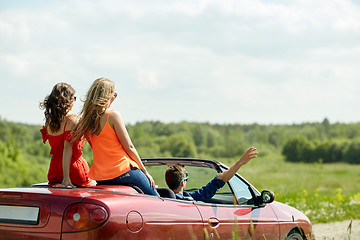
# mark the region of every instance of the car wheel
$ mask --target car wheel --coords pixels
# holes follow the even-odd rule
[[[292,230],[292,232],[291,230],[285,240],[304,240],[304,239],[301,234],[300,234],[296,231]]]

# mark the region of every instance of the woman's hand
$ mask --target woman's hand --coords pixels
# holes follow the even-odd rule
[[[64,179],[61,184],[54,185],[54,187],[61,188],[75,188],[75,185],[73,185],[70,179]]]
[[[151,175],[146,171],[144,172],[147,178],[149,179],[151,187],[155,189],[156,187],[155,183]]]

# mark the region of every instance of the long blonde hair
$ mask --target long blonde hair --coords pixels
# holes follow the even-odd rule
[[[115,91],[115,83],[108,79],[104,78],[97,78],[93,83],[87,93],[81,113],[80,112],[81,117],[78,123],[75,131],[73,136],[75,140],[78,139],[84,135],[88,140],[92,134],[96,132],[100,125],[100,117],[104,114],[106,110],[109,106]]]

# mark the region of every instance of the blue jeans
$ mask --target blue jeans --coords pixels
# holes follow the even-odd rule
[[[143,172],[139,169],[131,167],[131,168],[132,169],[125,173],[120,176],[110,180],[97,181],[98,186],[99,185],[124,185],[133,187],[134,186],[140,188],[143,192],[143,193],[156,196],[160,196],[159,195],[155,189],[150,185],[150,181],[149,180]]]

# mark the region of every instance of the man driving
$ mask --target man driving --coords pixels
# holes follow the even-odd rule
[[[178,165],[168,167],[165,174],[165,179],[167,184],[170,189],[174,192],[177,199],[186,199],[190,200],[203,201],[205,202],[211,199],[215,194],[218,189],[223,187],[227,181],[229,181],[236,173],[240,168],[252,159],[257,157],[257,152],[255,152],[256,148],[252,147],[246,151],[240,159],[233,164],[230,168],[216,176],[205,186],[192,192],[188,192],[184,191],[187,181],[189,177],[187,172],[182,166]]]

